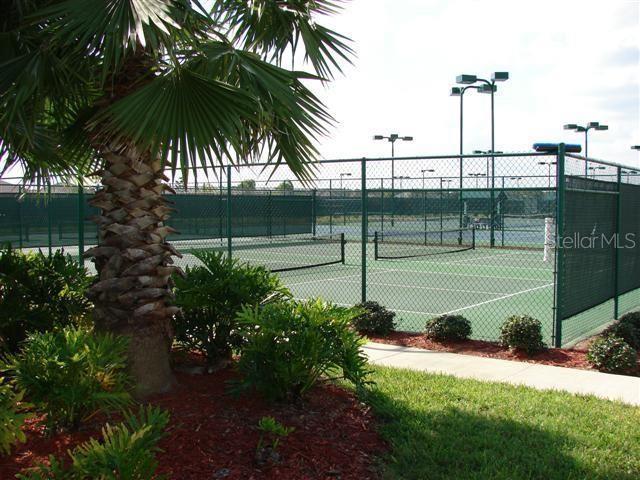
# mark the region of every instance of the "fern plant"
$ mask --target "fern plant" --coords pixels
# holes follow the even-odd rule
[[[294,400],[302,396],[319,381],[332,375],[342,377],[360,388],[369,383],[367,379],[369,372],[367,361],[361,350],[364,341],[351,325],[354,317],[359,314],[359,310],[344,308],[316,299],[303,302],[278,302],[261,307],[245,308],[238,317],[246,343],[243,347],[238,367],[243,376],[240,388],[255,388],[271,400]]]
[[[18,404],[22,402],[23,396],[23,392],[14,392],[10,385],[5,382],[4,378],[0,377],[0,455],[9,455],[13,446],[19,443],[24,443],[26,439],[25,435],[21,428],[29,414],[21,413]],[[27,405],[22,405],[23,409]]]
[[[110,334],[96,334],[88,330],[71,327],[67,327],[59,331],[33,334],[28,338],[19,354],[6,357],[5,369],[19,389],[26,391],[26,398],[35,405],[36,409],[46,413],[46,422],[49,430],[77,428],[81,422],[97,412],[107,412],[122,409],[130,403],[131,398],[128,392],[129,378],[125,371],[126,365],[127,340],[123,337],[116,337]]]
[[[206,356],[209,365],[213,365],[222,360],[230,358],[233,350],[240,347],[242,340],[235,317],[244,305],[252,306],[266,301],[289,297],[290,293],[283,285],[278,277],[261,266],[255,266],[229,259],[220,252],[203,251],[194,254],[203,265],[186,269],[184,277],[175,276],[175,304],[182,310],[174,319],[175,338],[184,348],[201,352]]]
[[[91,282],[92,278],[83,267],[59,250],[48,256],[41,252],[24,254],[9,247],[0,249],[0,333],[0,346],[10,352],[16,352],[20,344],[29,333],[46,331],[51,329],[81,322],[88,316],[92,304],[85,298],[85,292]]]
[[[162,436],[169,419],[168,413],[154,407],[140,407],[138,414],[127,413],[123,422],[113,426],[107,424],[102,431],[101,441],[92,438],[69,453],[71,463],[67,466],[53,456],[49,458],[50,466],[42,465],[18,475],[20,480],[74,480],[97,479],[142,480],[159,479],[156,475],[157,463],[155,456],[160,450],[157,445]]]

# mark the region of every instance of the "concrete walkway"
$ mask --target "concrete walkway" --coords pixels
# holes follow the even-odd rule
[[[523,385],[543,390],[561,390],[576,394],[593,395],[600,398],[621,401],[628,404],[640,406],[640,378],[620,375],[615,375],[585,370],[459,354],[376,343],[370,342],[363,349],[374,364],[428,372],[448,374],[458,377]]]

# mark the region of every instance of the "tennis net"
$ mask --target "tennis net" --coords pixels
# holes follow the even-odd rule
[[[403,259],[464,251],[475,248],[475,228],[459,228],[450,230],[430,231],[396,231],[374,232],[375,259]]]
[[[232,245],[232,257],[254,265],[263,266],[274,273],[305,269],[345,263],[345,238],[343,233],[323,236],[294,236],[266,238],[262,237],[242,238],[234,238]],[[216,246],[191,248],[189,253],[205,250],[227,252],[227,247],[223,242]]]

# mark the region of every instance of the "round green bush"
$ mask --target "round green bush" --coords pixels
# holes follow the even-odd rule
[[[587,354],[587,359],[591,365],[601,371],[611,373],[625,373],[636,368],[637,356],[637,352],[621,338],[609,335],[596,339],[591,345]]]
[[[470,322],[464,317],[460,315],[442,315],[427,321],[426,327],[426,336],[431,339],[439,341],[458,341],[465,340],[472,334],[472,328]]]
[[[625,341],[628,345],[637,350],[640,349],[640,332],[634,327],[632,323],[628,322],[616,321],[601,333],[604,336],[612,336],[620,338]]]
[[[620,323],[624,323],[632,326],[636,331],[638,337],[640,338],[640,311],[636,311],[634,312],[630,312],[624,315],[619,319]]]
[[[506,319],[501,328],[499,341],[503,346],[523,351],[530,355],[536,353],[545,349],[542,334],[542,325],[540,321],[527,315],[515,315]]]
[[[359,332],[367,334],[386,335],[395,330],[395,312],[389,310],[375,301],[369,301],[358,304],[357,307],[362,310],[361,314],[354,318],[353,325]]]

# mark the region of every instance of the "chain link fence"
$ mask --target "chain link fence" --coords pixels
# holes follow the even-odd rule
[[[372,299],[397,312],[399,330],[421,332],[427,320],[440,314],[460,314],[471,320],[474,339],[497,340],[501,324],[510,315],[530,315],[541,320],[546,341],[559,347],[585,337],[626,311],[640,307],[640,176],[620,166],[561,152],[328,160],[317,163],[315,182],[303,184],[283,168],[262,165],[224,167],[198,173],[199,181],[177,182],[169,199],[176,211],[169,223],[181,233],[168,238],[184,256],[175,262],[182,266],[198,264],[197,252],[211,250],[277,271],[297,298],[322,297],[345,306]],[[8,180],[0,185],[0,241],[18,248],[63,249],[81,260],[83,250],[98,241],[98,231],[89,218],[96,212],[87,202],[98,186],[56,185],[39,188]],[[566,244],[571,237],[591,240],[588,246]],[[623,245],[611,245],[609,238],[629,240]]]

